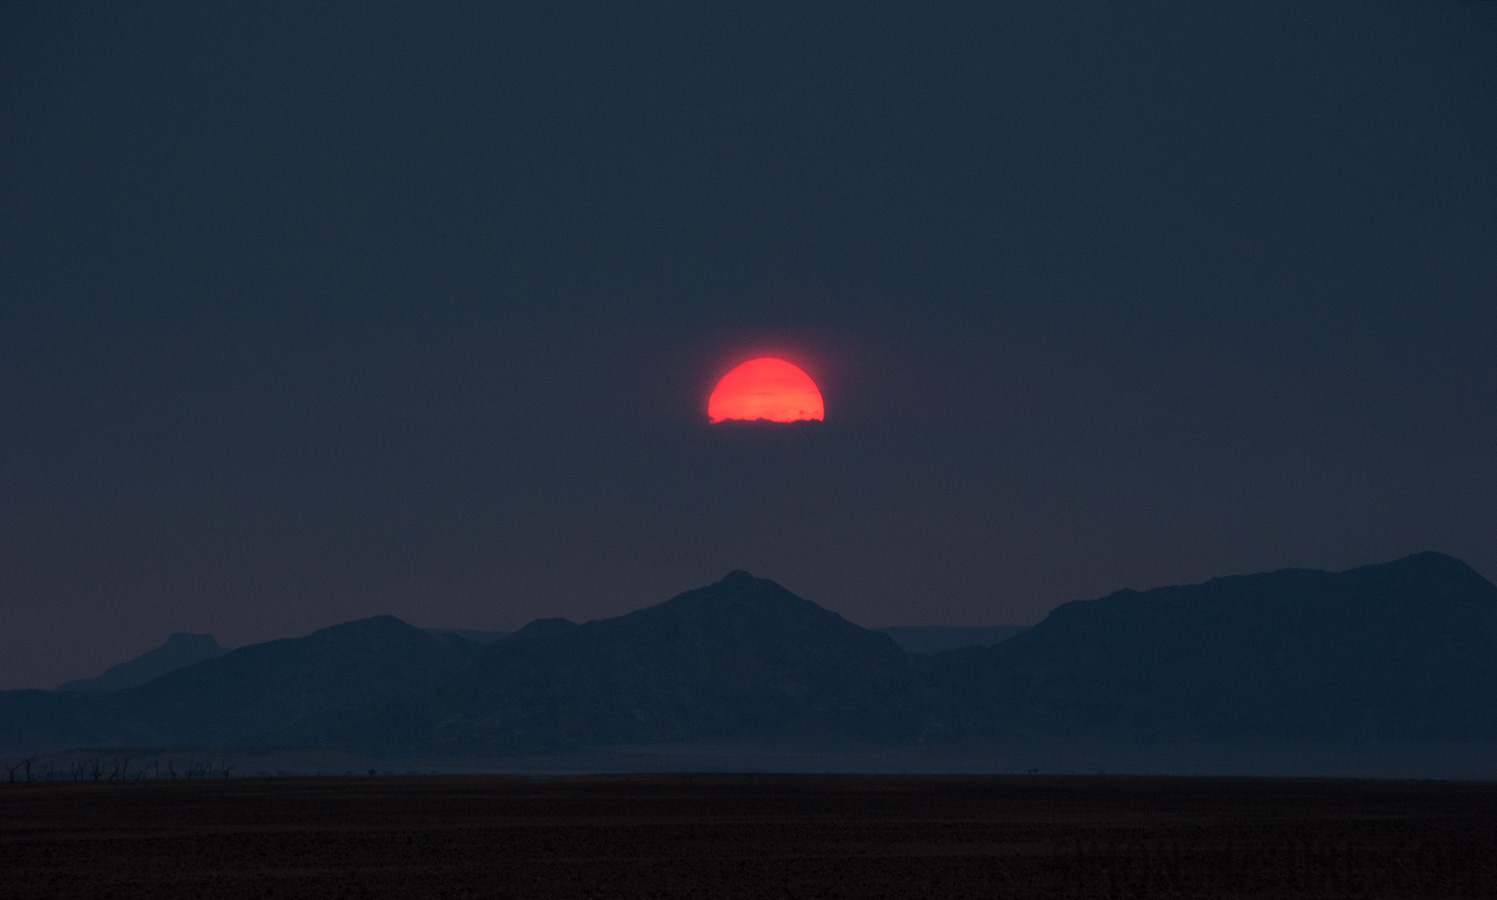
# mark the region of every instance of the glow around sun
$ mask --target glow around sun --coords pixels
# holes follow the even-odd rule
[[[774,357],[760,357],[738,365],[719,380],[708,402],[708,421],[715,423],[731,420],[765,420],[773,422],[824,420],[824,408],[822,396],[813,380],[803,370],[788,362]]]

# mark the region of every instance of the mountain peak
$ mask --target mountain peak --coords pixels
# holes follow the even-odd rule
[[[1489,606],[1497,604],[1497,588],[1463,561],[1445,554],[1427,551],[1380,565],[1360,567],[1343,573],[1374,590],[1411,592],[1425,602],[1473,602]]]
[[[212,634],[170,633],[165,643],[135,658],[111,667],[96,677],[71,680],[58,687],[63,691],[96,693],[120,690],[141,685],[172,671],[222,656],[231,651],[218,645]]]
[[[494,752],[608,744],[649,744],[693,739],[778,738],[796,734],[843,735],[865,740],[912,733],[904,707],[885,708],[885,695],[906,690],[914,677],[907,657],[888,636],[865,630],[772,581],[738,570],[717,581],[644,609],[579,625],[545,619],[483,651],[444,702],[450,705],[432,712],[439,741]],[[533,640],[517,639],[531,630],[543,632]]]
[[[578,627],[577,623],[562,617],[551,617],[533,620],[506,638],[510,640],[525,640],[557,634],[564,633]]]
[[[314,633],[370,633],[403,632],[419,630],[395,616],[386,614],[369,617],[350,621],[326,627]]]
[[[1386,568],[1438,573],[1466,576],[1476,574],[1465,562],[1455,557],[1435,551],[1422,551],[1382,565]]]
[[[212,650],[222,649],[212,634],[203,634],[180,632],[171,632],[167,638],[167,646],[177,647],[200,646]]]
[[[622,618],[639,617],[647,619],[661,616],[699,621],[710,618],[738,623],[733,627],[777,629],[796,623],[793,627],[809,626],[835,628],[845,623],[839,615],[793,593],[775,581],[737,570],[717,582],[681,594],[661,604],[631,613]]]

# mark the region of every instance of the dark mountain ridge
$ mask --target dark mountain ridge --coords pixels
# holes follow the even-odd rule
[[[1123,742],[1182,745],[1197,741],[1497,741],[1497,588],[1456,559],[1432,553],[1339,573],[1291,570],[1109,596],[1060,606],[1043,622],[996,645],[922,655],[906,653],[886,634],[862,628],[768,581],[735,571],[720,581],[624,616],[579,624],[550,618],[482,644],[448,633],[430,633],[385,616],[335,626],[307,636],[244,647],[129,689],[99,694],[26,691],[0,692],[0,750],[79,746],[332,746],[365,752],[474,757],[570,751],[594,747],[702,742],[902,746],[937,744],[992,747],[1033,736],[1110,746]]]
[[[937,656],[933,668],[944,695],[996,722],[1018,723],[1051,733],[1158,739],[1258,736],[1316,739],[1472,740],[1497,738],[1497,588],[1456,558],[1425,552],[1396,562],[1335,573],[1295,570],[1215,579],[1201,585],[1118,592],[1105,598],[1062,605],[1032,629],[996,647],[970,649]]]

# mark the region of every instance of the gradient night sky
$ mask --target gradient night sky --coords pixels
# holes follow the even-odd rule
[[[1497,3],[880,4],[533,4],[232,4],[195,0],[173,5],[4,3],[0,22],[0,687],[50,687],[158,645],[170,630],[208,631],[233,647],[388,611],[418,625],[507,629],[544,614],[586,619],[623,613],[745,567],[866,625],[1031,623],[1068,599],[1280,567],[1342,568],[1436,548],[1497,574]],[[788,430],[709,429],[704,404],[716,375],[761,351],[779,351],[814,375],[826,396],[827,422]]]

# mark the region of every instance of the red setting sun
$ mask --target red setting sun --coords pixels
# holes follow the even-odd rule
[[[723,376],[714,389],[708,403],[709,422],[715,423],[727,420],[765,420],[779,422],[824,419],[824,409],[822,395],[813,380],[797,366],[778,358],[762,357],[742,363]]]

